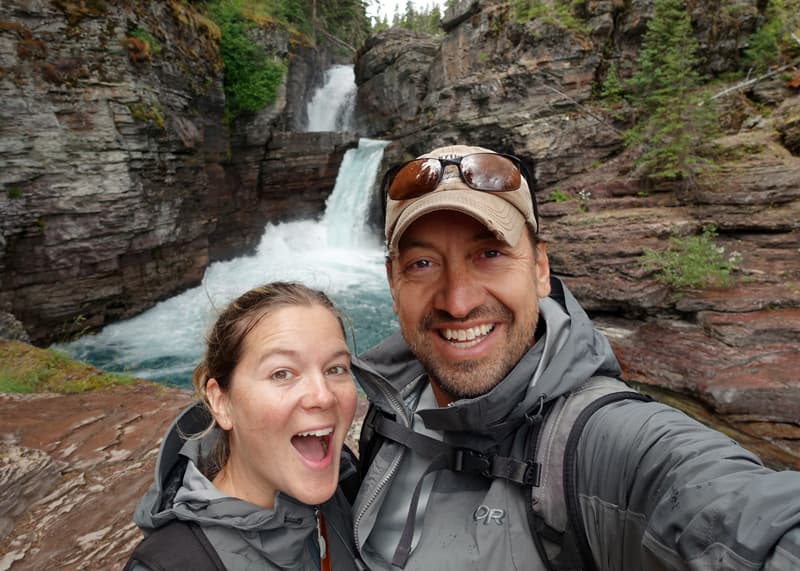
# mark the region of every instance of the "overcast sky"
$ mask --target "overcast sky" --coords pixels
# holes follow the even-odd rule
[[[387,21],[391,21],[398,7],[401,14],[405,11],[407,0],[368,0],[367,15],[371,17],[386,17]],[[431,8],[435,5],[439,6],[440,10],[444,11],[445,0],[411,0],[416,9],[424,9]]]

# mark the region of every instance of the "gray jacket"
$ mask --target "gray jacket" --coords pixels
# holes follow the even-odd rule
[[[146,535],[175,519],[196,523],[200,526],[227,569],[238,571],[253,570],[288,570],[317,571],[320,567],[320,550],[317,530],[316,507],[303,504],[282,493],[277,494],[273,509],[266,509],[220,493],[198,468],[202,458],[209,452],[216,436],[213,432],[201,439],[186,439],[181,435],[198,433],[207,425],[208,417],[201,407],[195,405],[183,412],[170,428],[162,443],[156,467],[156,479],[136,507],[134,521]],[[333,497],[320,507],[325,519],[333,570],[355,570],[351,534],[350,507],[339,489]],[[146,570],[140,563],[134,570]]]
[[[578,445],[578,493],[588,541],[599,569],[614,570],[711,569],[800,569],[800,472],[771,472],[757,458],[726,437],[699,424],[677,410],[655,402],[625,401],[605,406],[588,421]],[[486,394],[439,409],[431,397],[425,372],[398,334],[355,360],[355,374],[372,403],[414,430],[457,446],[486,451],[497,443],[510,442],[511,456],[522,457],[524,417],[542,397],[551,400],[584,384],[591,376],[619,376],[619,368],[606,337],[598,332],[569,291],[555,278],[551,297],[540,301],[539,339],[503,381]],[[425,476],[416,513],[414,539],[406,570],[478,570],[545,569],[533,542],[524,504],[531,499],[518,484],[442,469]],[[425,471],[426,458],[392,441],[382,443],[365,477],[353,507],[355,541],[362,558],[373,569],[394,569],[390,564],[410,503],[408,499]]]

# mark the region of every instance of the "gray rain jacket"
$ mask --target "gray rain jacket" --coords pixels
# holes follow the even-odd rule
[[[227,569],[235,571],[256,570],[289,570],[316,571],[321,567],[315,507],[309,506],[281,493],[277,494],[273,509],[266,509],[220,493],[197,468],[200,459],[211,450],[215,436],[214,432],[201,439],[186,440],[182,435],[199,433],[208,425],[209,416],[200,406],[192,406],[182,413],[169,429],[162,443],[156,466],[156,480],[135,508],[134,521],[146,535],[175,519],[196,523],[200,526]],[[351,534],[350,507],[339,489],[333,497],[320,507],[325,519],[333,570],[355,570]],[[140,564],[134,570],[147,569]]]
[[[588,541],[598,569],[624,571],[688,569],[705,570],[800,569],[800,473],[769,471],[756,457],[728,438],[697,423],[679,411],[658,403],[629,400],[607,405],[592,416],[582,433],[577,449],[578,493]],[[539,339],[506,377],[487,394],[438,409],[430,396],[425,372],[398,334],[356,359],[354,373],[373,404],[415,430],[458,446],[484,451],[510,438],[511,455],[522,458],[524,415],[535,408],[540,397],[551,400],[584,384],[592,376],[619,376],[619,367],[606,338],[595,329],[586,314],[561,282],[553,277],[553,295],[540,301]],[[519,484],[441,469],[426,476],[417,511],[414,539],[406,570],[529,570],[546,569],[534,545],[524,506],[530,499]],[[366,474],[353,508],[355,542],[363,559],[373,569],[389,569],[414,488],[424,471],[425,458],[388,439],[380,446]]]

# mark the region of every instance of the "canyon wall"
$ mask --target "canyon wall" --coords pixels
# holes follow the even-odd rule
[[[287,141],[284,131],[303,123],[305,95],[320,79],[332,55],[307,44],[275,24],[266,23],[250,33],[271,55],[289,62],[289,72],[274,104],[256,114],[229,122],[224,119],[223,69],[218,47],[219,29],[185,2],[80,2],[69,0],[8,1],[0,5],[0,294],[0,312],[15,316],[33,341],[46,344],[137,314],[163,299],[199,283],[209,262],[243,254],[257,244],[266,222],[317,214],[334,185],[337,167],[345,150],[356,142],[352,136],[303,137],[292,142],[281,185],[271,183],[269,148]],[[308,188],[302,209],[290,203],[298,187]],[[302,162],[311,168],[294,168]]]
[[[512,3],[483,0],[461,3],[462,8],[445,16],[443,38],[394,29],[370,37],[356,59],[357,115],[370,136],[393,139],[384,156],[386,164],[411,158],[436,146],[458,143],[478,145],[519,156],[537,178],[543,240],[547,240],[552,272],[562,277],[611,340],[628,380],[695,399],[716,418],[753,436],[775,442],[792,456],[800,455],[800,376],[800,151],[800,64],[717,99],[722,131],[712,142],[714,167],[704,170],[691,188],[681,182],[654,184],[644,179],[635,164],[635,154],[624,146],[623,131],[631,125],[630,108],[613,109],[599,98],[601,84],[613,63],[623,80],[631,76],[652,9],[652,1],[575,3],[575,23],[549,16],[518,22]],[[723,75],[736,69],[750,35],[764,19],[762,2],[745,0],[732,3],[687,2],[704,74],[717,78],[718,91],[733,85]],[[708,226],[716,229],[715,243],[736,266],[729,286],[674,289],[642,264],[643,253],[668,249],[673,240],[698,235]]]

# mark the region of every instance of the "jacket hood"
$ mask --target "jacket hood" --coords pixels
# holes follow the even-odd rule
[[[212,450],[217,434],[213,431],[199,439],[186,439],[185,435],[199,434],[208,426],[210,418],[203,405],[197,404],[185,410],[171,426],[161,445],[155,471],[155,481],[136,507],[133,520],[145,532],[156,529],[175,519],[194,522],[202,526],[219,526],[242,532],[255,531],[259,533],[242,533],[250,548],[270,554],[274,558],[275,554],[292,548],[303,549],[303,538],[316,528],[315,509],[281,493],[276,494],[274,508],[268,509],[223,494],[198,470],[202,458]],[[295,555],[286,553],[287,561],[300,560]]]
[[[539,301],[539,329],[544,332],[504,379],[488,392],[475,398],[458,400],[448,407],[417,411],[428,428],[445,431],[448,440],[457,445],[480,449],[490,447],[503,439],[521,424],[527,413],[534,411],[543,403],[571,391],[593,376],[618,376],[621,371],[606,337],[595,329],[590,319],[569,291],[558,278],[551,278],[551,295]],[[399,413],[398,405],[412,397],[426,380],[425,370],[411,352],[401,335],[398,333],[354,360],[354,373],[372,403],[390,413]],[[403,410],[407,418],[410,412]]]

